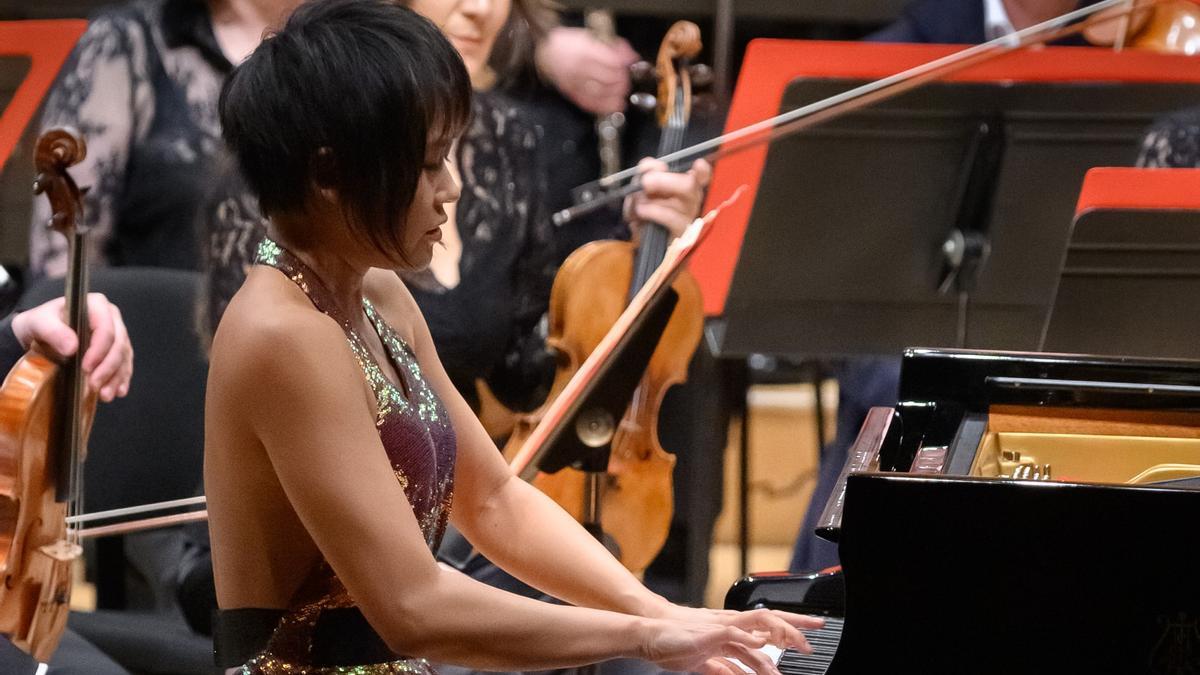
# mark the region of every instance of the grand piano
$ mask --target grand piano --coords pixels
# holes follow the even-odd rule
[[[894,408],[875,408],[869,413],[817,531],[838,544],[843,568],[807,575],[754,575],[736,583],[725,598],[727,609],[767,607],[826,616],[827,627],[810,635],[815,654],[783,653],[779,668],[784,673],[1200,673],[1200,379],[1200,362],[911,348],[903,356],[900,399]]]

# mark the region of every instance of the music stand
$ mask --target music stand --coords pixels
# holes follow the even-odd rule
[[[1172,358],[1200,358],[1200,245],[1200,169],[1150,169],[1105,168],[1088,171],[1072,227],[1052,311],[1047,315],[1042,346],[1046,351]]]
[[[1193,85],[1000,83],[937,83],[776,143],[768,155],[758,195],[725,306],[721,353],[739,355],[759,352],[793,355],[895,354],[913,344],[1013,350],[1036,350],[1053,296],[1070,226],[1070,218],[1086,169],[1099,164],[1132,164],[1141,134],[1158,114],[1187,105],[1197,94]],[[844,80],[798,80],[787,87],[781,108],[790,109],[848,89],[858,83]]]
[[[601,523],[602,481],[607,472],[612,442],[619,423],[627,409],[678,301],[678,293],[667,284],[654,298],[617,344],[613,357],[596,375],[564,416],[564,422],[556,427],[521,475],[529,479],[537,471],[553,473],[569,466],[585,473],[585,501],[581,523],[587,530],[616,555],[615,542],[606,537]]]
[[[29,209],[32,199],[31,185],[33,176],[29,124],[73,47],[86,28],[86,21],[77,20],[0,22],[0,252],[0,263],[23,263],[27,246],[25,234],[29,226]],[[19,252],[19,257],[13,257],[12,252]]]
[[[753,352],[797,356],[895,354],[911,344],[1036,349],[1056,283],[1074,202],[1086,170],[1092,166],[1131,164],[1142,132],[1157,115],[1192,104],[1200,81],[1200,64],[1186,58],[1079,48],[1053,48],[1016,52],[774,144],[720,159],[709,192],[714,200],[749,181],[751,199],[736,206],[693,259],[692,268],[704,292],[706,312],[716,318],[707,341],[716,354],[740,359]],[[958,47],[760,40],[750,44],[726,128],[731,130],[952,53]],[[747,508],[743,463],[741,511]],[[748,524],[743,514],[743,567]]]

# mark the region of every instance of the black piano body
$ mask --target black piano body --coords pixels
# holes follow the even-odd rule
[[[821,519],[821,534],[838,542],[843,571],[803,576],[753,576],[736,583],[725,600],[728,608],[770,607],[845,618],[830,665],[780,666],[785,673],[1200,673],[1200,496],[1191,473],[1200,467],[1200,362],[909,349],[902,368],[901,399],[895,409],[873,409],[854,447],[844,475]],[[1012,479],[1029,465],[1050,474],[1050,480]],[[1053,474],[1055,465],[1066,468],[1062,479]]]

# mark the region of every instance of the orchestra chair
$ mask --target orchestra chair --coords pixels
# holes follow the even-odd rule
[[[85,512],[91,512],[193,496],[202,479],[204,395],[208,363],[195,326],[195,310],[201,274],[188,271],[133,267],[91,270],[91,290],[103,293],[120,308],[134,347],[136,367],[128,396],[98,407],[85,461]],[[96,612],[73,612],[68,625],[133,673],[212,674],[211,640],[188,629],[175,600],[175,587],[183,544],[178,527],[93,540],[88,571],[96,586]],[[21,302],[22,308],[32,306],[63,293],[62,280],[46,280],[33,284]]]

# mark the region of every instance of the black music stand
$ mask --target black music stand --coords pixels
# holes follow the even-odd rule
[[[1098,84],[971,82],[934,84],[775,143],[770,149],[721,322],[711,331],[710,342],[720,355],[894,355],[913,344],[1020,350],[1037,350],[1053,296],[1077,197],[1088,167],[1132,165],[1142,132],[1158,114],[1193,103],[1197,87],[1177,84]],[[847,90],[860,81],[803,78],[788,86],[780,109],[790,109]]]
[[[565,415],[565,423],[558,426],[531,462],[531,466],[544,473],[554,473],[564,468],[571,467],[585,472],[585,485],[582,526],[615,555],[619,555],[614,541],[604,533],[601,521],[601,492],[616,429],[630,403],[678,300],[678,294],[668,285],[660,290],[643,313],[617,344],[614,358],[602,368]],[[599,673],[599,666],[594,664],[579,668],[579,672],[588,675]]]
[[[6,164],[0,167],[0,264],[6,265],[14,273],[25,263],[28,248],[27,235],[30,226],[29,215],[33,198],[31,187],[33,178],[32,141],[35,124],[24,131],[21,140]],[[0,111],[5,110],[30,69],[29,57],[0,56]]]
[[[852,355],[897,355],[911,344],[1014,350],[1037,350],[1054,295],[1074,208],[1086,172],[1090,167],[1132,165],[1143,132],[1158,115],[1193,104],[1197,87],[1183,84],[954,82],[929,85],[774,143],[770,148],[722,316],[709,324],[706,341],[716,355],[742,359],[756,352],[797,358]],[[781,112],[849,90],[863,81],[842,79],[796,79],[784,90]],[[746,568],[748,454],[743,433],[740,495],[742,566]]]
[[[607,471],[612,441],[619,422],[623,418],[678,300],[678,294],[669,286],[664,286],[652,300],[644,312],[617,344],[615,357],[602,368],[566,414],[564,424],[559,425],[543,445],[543,450],[531,460],[531,465],[541,472],[552,473],[571,466],[586,473],[583,526],[610,549],[614,544],[606,538],[601,526],[600,499],[601,482]]]
[[[1048,351],[1095,354],[1200,359],[1200,233],[1200,212],[1192,210],[1129,209],[1094,209],[1080,214],[1074,222],[1052,310],[1047,316],[1042,347]]]

